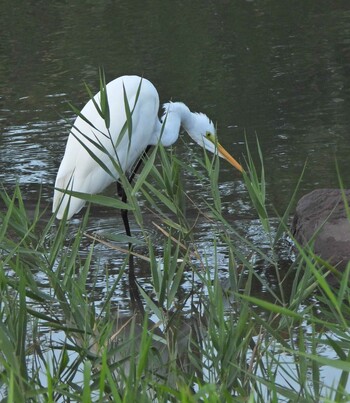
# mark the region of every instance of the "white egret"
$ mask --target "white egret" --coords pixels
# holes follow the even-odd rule
[[[155,145],[159,142],[165,146],[171,146],[178,138],[181,125],[194,141],[208,150],[224,158],[241,172],[243,167],[217,142],[215,127],[209,118],[204,114],[191,112],[185,104],[178,102],[164,104],[164,114],[161,122],[158,117],[159,103],[158,92],[150,81],[137,76],[122,76],[108,83],[105,88],[109,106],[109,127],[107,128],[106,121],[99,113],[96,106],[101,104],[101,92],[97,93],[84,107],[75,121],[69,135],[64,155],[57,174],[53,202],[53,211],[58,219],[62,219],[65,209],[68,208],[67,217],[68,219],[81,210],[86,201],[65,193],[59,190],[68,190],[92,194],[100,193],[111,183],[118,180],[119,174],[115,168],[110,156],[114,154],[123,172],[129,172],[148,145]],[[127,120],[127,114],[125,106],[125,93],[132,113],[132,133],[119,138]],[[110,172],[99,165],[97,159],[103,162]],[[107,153],[92,143],[97,143],[104,147]],[[92,158],[91,153],[97,157]]]

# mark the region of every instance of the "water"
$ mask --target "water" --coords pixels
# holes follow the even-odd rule
[[[70,2],[23,2],[19,0],[3,0],[0,6],[0,25],[2,29],[0,48],[0,183],[9,191],[17,181],[21,184],[27,205],[34,205],[40,186],[43,194],[43,207],[50,209],[55,176],[62,157],[69,129],[74,117],[68,101],[80,108],[87,100],[84,82],[96,91],[98,87],[98,67],[103,66],[108,80],[124,74],[138,74],[151,80],[159,91],[161,103],[171,99],[185,102],[191,109],[207,113],[217,123],[220,142],[238,159],[242,161],[247,140],[256,159],[257,155],[255,144],[257,135],[265,158],[268,204],[283,213],[306,162],[307,166],[299,195],[320,187],[338,187],[335,165],[337,160],[345,186],[349,187],[350,151],[350,9],[348,0],[334,2],[315,0],[301,3],[272,1],[161,2],[117,1],[96,2],[77,0]],[[240,175],[223,162],[221,166],[220,185],[224,215],[229,222],[237,222],[240,230],[261,246],[266,242],[248,200]],[[99,268],[95,291],[97,300],[106,293],[105,271],[112,277],[117,275],[125,256],[98,245],[96,259]],[[122,232],[121,220],[107,209],[94,208],[92,212],[89,231],[110,230]],[[187,176],[186,189],[192,197],[199,193],[204,197],[210,197],[209,190]],[[204,223],[197,226],[199,246],[203,251],[208,247],[211,236]],[[127,278],[115,297],[123,307],[127,299]],[[181,142],[176,147],[177,156],[186,159],[188,150]],[[228,264],[224,250],[219,256],[222,269]],[[200,156],[201,151],[193,146],[193,152]],[[156,239],[161,236],[150,226]],[[105,192],[111,196],[115,190],[111,188]],[[146,267],[140,278],[148,276]]]
[[[3,31],[0,53],[1,66],[0,73],[0,180],[5,188],[10,188],[18,181],[24,189],[29,205],[34,202],[41,184],[45,206],[50,207],[55,176],[63,153],[68,132],[74,118],[68,101],[80,108],[88,98],[83,83],[87,82],[94,90],[98,88],[98,67],[103,66],[108,80],[123,74],[139,74],[151,80],[159,91],[161,102],[180,99],[192,108],[206,113],[217,123],[220,142],[238,159],[243,160],[246,138],[251,147],[253,155],[257,158],[255,143],[258,136],[265,160],[268,203],[282,213],[288,202],[306,161],[307,167],[299,195],[318,187],[338,187],[334,160],[337,160],[345,186],[350,186],[348,177],[350,140],[348,133],[350,92],[350,9],[347,2],[320,2],[315,0],[296,7],[293,2],[224,1],[205,4],[201,2],[166,4],[154,2],[141,7],[136,0],[123,4],[107,1],[96,4],[76,1],[65,4],[43,2],[36,6],[18,1],[2,1],[1,24]],[[221,163],[220,191],[227,220],[238,220],[249,231],[250,220],[255,218],[240,177],[228,164]],[[107,219],[109,212],[93,209],[92,225],[116,226],[115,221]],[[199,185],[189,177],[185,186],[190,196],[200,192],[204,197],[210,197],[209,189]],[[175,148],[178,155],[185,160],[188,150],[181,143]],[[193,153],[202,152],[194,145]]]
[[[349,165],[348,161],[349,79],[350,54],[349,49],[350,11],[344,1],[344,6],[315,2],[298,7],[291,4],[244,2],[222,2],[206,5],[196,2],[184,5],[169,6],[153,3],[140,9],[136,1],[123,6],[110,2],[87,6],[84,2],[76,1],[69,5],[43,4],[39,7],[28,4],[24,6],[19,2],[3,3],[2,21],[5,33],[1,51],[1,179],[6,182],[42,183],[51,187],[62,155],[72,113],[66,101],[81,107],[87,98],[82,81],[97,89],[98,67],[103,65],[108,79],[127,73],[143,75],[151,80],[159,90],[161,101],[182,100],[194,109],[204,111],[217,122],[221,142],[239,158],[244,151],[244,134],[253,145],[258,135],[265,157],[271,200],[285,204],[306,160],[309,166],[304,189],[335,185],[334,156],[345,173]],[[232,180],[232,172],[224,165],[221,180]]]
[[[44,207],[50,209],[54,180],[64,150],[69,128],[75,118],[68,101],[80,108],[87,100],[84,81],[95,91],[98,87],[98,67],[103,66],[108,80],[123,74],[139,74],[151,80],[159,91],[161,103],[171,99],[186,102],[192,109],[207,113],[217,123],[220,142],[238,159],[244,162],[245,142],[249,143],[253,155],[257,160],[256,141],[258,136],[265,160],[268,204],[283,213],[306,162],[307,166],[299,195],[318,187],[338,187],[335,165],[337,160],[345,186],[350,186],[347,174],[350,167],[349,153],[350,145],[349,128],[350,9],[346,1],[336,3],[312,1],[297,7],[291,2],[227,2],[179,4],[159,4],[155,2],[141,7],[137,1],[121,4],[107,1],[96,4],[77,1],[66,4],[40,3],[40,6],[4,1],[0,18],[4,33],[0,50],[1,67],[0,72],[0,180],[5,189],[11,189],[17,181],[21,184],[28,206],[34,205],[41,185]],[[229,222],[236,222],[261,247],[265,242],[258,225],[254,225],[255,213],[250,205],[240,175],[223,161],[221,168],[219,185],[224,215]],[[90,230],[101,229],[123,231],[119,217],[111,218],[108,209],[95,208],[92,212]],[[186,176],[186,191],[200,204],[197,194],[210,199],[210,189]],[[176,155],[195,164],[195,159],[187,155],[189,149],[180,142],[176,147]],[[198,238],[205,244],[207,227],[198,224]],[[193,154],[202,155],[198,147],[193,146]],[[106,193],[113,196],[115,190],[112,186]],[[196,216],[196,211],[189,209],[187,214]],[[188,135],[183,135],[184,142],[189,142]]]

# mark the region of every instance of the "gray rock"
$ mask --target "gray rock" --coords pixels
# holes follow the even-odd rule
[[[298,243],[304,246],[310,241],[314,242],[313,250],[317,255],[335,265],[340,269],[344,269],[350,258],[350,224],[343,201],[340,189],[318,189],[307,194],[300,199],[297,205],[292,225],[292,232]],[[350,203],[350,188],[344,191],[349,205]]]

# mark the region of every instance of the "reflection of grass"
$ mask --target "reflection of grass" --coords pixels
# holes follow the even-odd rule
[[[10,401],[118,401],[247,401],[317,401],[325,397],[332,401],[348,401],[350,395],[346,392],[349,370],[349,307],[348,270],[344,273],[340,288],[334,289],[325,281],[324,272],[330,268],[310,251],[299,248],[299,256],[286,275],[294,280],[288,296],[283,291],[285,278],[280,273],[279,263],[273,249],[276,242],[265,208],[265,181],[258,174],[248,153],[246,172],[244,178],[250,197],[264,228],[271,240],[271,251],[261,250],[239,234],[221,213],[220,196],[217,190],[218,159],[205,154],[202,167],[198,170],[179,160],[172,153],[158,147],[158,162],[154,164],[154,153],[147,159],[145,171],[136,180],[136,189],[125,181],[131,209],[143,233],[150,274],[150,284],[146,291],[140,287],[140,298],[146,312],[135,311],[128,316],[115,315],[111,299],[124,273],[124,267],[120,268],[120,275],[109,287],[108,294],[97,313],[86,283],[94,251],[93,241],[88,256],[80,257],[80,245],[87,227],[88,213],[83,219],[76,237],[69,237],[70,225],[63,220],[56,225],[53,218],[46,223],[38,206],[30,218],[18,186],[12,195],[0,192],[7,211],[1,213],[0,326],[2,395]],[[196,248],[193,225],[186,220],[186,206],[193,202],[184,196],[182,174],[185,170],[196,180],[202,180],[211,187],[212,195],[205,209],[198,209],[198,218],[210,222],[212,237],[211,250],[205,255]],[[252,281],[264,281],[255,270],[251,259],[242,253],[242,249],[251,251],[279,274],[279,291],[264,283],[267,299],[256,298],[251,290]],[[136,200],[144,197],[164,240],[160,257],[160,245],[154,246]],[[226,248],[230,288],[224,291],[220,285],[216,252],[219,245]],[[324,366],[340,371],[337,379],[325,386],[321,371]],[[182,287],[184,271],[195,274],[192,289]],[[60,335],[61,343],[48,342],[48,333]],[[118,205],[102,200],[116,215]],[[39,278],[47,278],[50,287],[41,287]]]

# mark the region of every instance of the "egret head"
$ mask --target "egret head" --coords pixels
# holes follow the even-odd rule
[[[204,147],[209,151],[216,154],[225,159],[232,165],[241,172],[243,172],[243,168],[219,143],[216,134],[216,130],[213,123],[205,114],[201,113],[193,113],[193,119],[191,120],[191,124],[186,127],[185,128],[187,132],[194,141],[198,144]]]

